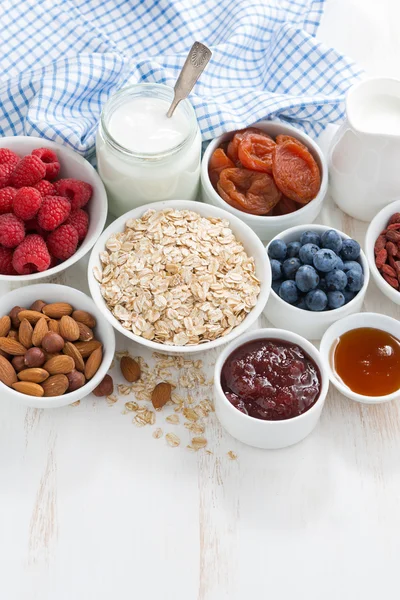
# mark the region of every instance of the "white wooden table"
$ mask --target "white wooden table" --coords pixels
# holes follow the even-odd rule
[[[142,600],[239,600],[259,598],[325,600],[396,598],[400,518],[400,403],[380,407],[363,407],[344,399],[332,388],[319,426],[305,442],[286,450],[267,452],[243,446],[223,431],[214,416],[208,420],[206,434],[211,452],[190,453],[185,447],[190,437],[182,425],[161,426],[180,435],[184,443],[178,448],[168,448],[164,438],[154,440],[151,427],[137,428],[132,423],[132,414],[123,414],[125,397],[110,407],[104,399],[85,398],[79,406],[45,411],[22,408],[9,402],[0,401],[0,598],[6,600],[99,600],[136,598]],[[330,0],[319,34],[321,38],[357,59],[370,73],[400,76],[397,0]],[[321,222],[335,226],[363,241],[365,224],[354,222],[328,202],[322,213]],[[399,311],[371,283],[364,309],[399,317]],[[87,291],[85,261],[56,280]],[[211,373],[215,355],[202,356]],[[235,451],[238,460],[229,460],[227,451]],[[119,337],[119,348],[127,346]],[[2,285],[0,294],[9,289]]]

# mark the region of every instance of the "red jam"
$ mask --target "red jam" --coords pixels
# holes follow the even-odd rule
[[[221,379],[222,388],[228,400],[240,411],[250,416],[264,420],[283,420],[295,417],[302,414],[310,409],[318,399],[321,388],[321,379],[319,370],[316,364],[302,348],[289,342],[275,339],[258,339],[241,346],[230,355],[222,368]]]

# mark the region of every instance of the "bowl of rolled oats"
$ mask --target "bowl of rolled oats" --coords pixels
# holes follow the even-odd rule
[[[130,339],[157,351],[167,353],[192,353],[217,347],[230,341],[246,331],[261,314],[267,302],[271,287],[271,272],[268,257],[260,239],[243,221],[220,208],[194,201],[175,200],[155,203],[134,209],[113,222],[103,233],[94,247],[90,257],[88,278],[91,294],[97,306],[115,329]]]

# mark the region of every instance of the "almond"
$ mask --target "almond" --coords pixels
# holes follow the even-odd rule
[[[18,313],[18,317],[21,322],[23,319],[27,319],[31,324],[36,324],[40,319],[44,318],[48,321],[48,317],[47,317],[40,312],[31,310],[22,310]]]
[[[93,351],[97,349],[102,347],[102,343],[96,340],[90,340],[92,341],[84,342],[77,342],[74,344],[76,348],[80,353],[83,358],[86,358],[90,356]]]
[[[44,390],[42,386],[32,382],[20,381],[12,384],[13,389],[23,394],[32,396],[41,397],[44,395]]]
[[[10,331],[11,327],[11,318],[7,315],[8,316],[3,316],[0,320],[0,337],[6,337]]]
[[[94,334],[91,328],[80,322],[75,322],[79,329],[79,340],[85,342],[90,341],[94,339]]]
[[[45,381],[49,377],[49,373],[45,369],[39,368],[30,368],[22,370],[18,374],[18,378],[22,381],[26,381],[36,383],[41,383]]]
[[[12,364],[4,357],[0,356],[0,381],[6,385],[11,387],[13,383],[17,382],[17,376],[14,368]]]
[[[86,363],[85,368],[85,376],[87,380],[91,379],[95,375],[99,368],[101,364],[103,356],[102,347],[99,347],[93,351],[90,355]]]
[[[36,324],[33,331],[32,340],[33,345],[37,347],[41,346],[43,339],[48,332],[48,327],[47,323],[46,318],[42,317]]]
[[[75,369],[82,372],[85,370],[85,364],[83,359],[82,356],[77,348],[70,342],[66,342],[63,349],[63,353],[70,357],[74,359],[75,365]]]
[[[60,322],[54,319],[50,319],[48,322],[48,327],[50,332],[53,332],[59,334],[60,326]]]
[[[49,377],[42,385],[44,392],[45,397],[52,397],[62,395],[65,393],[68,388],[69,384],[68,378],[63,374],[59,374]]]
[[[12,329],[11,329],[9,333],[8,334],[7,338],[14,339],[18,341],[19,341],[19,337],[18,332]]]
[[[51,375],[62,374],[66,374],[71,372],[75,367],[74,359],[69,356],[65,355],[60,355],[52,358],[45,363],[43,367]]]
[[[151,400],[153,405],[155,409],[162,408],[171,398],[171,394],[172,388],[170,384],[165,382],[163,382],[156,385],[152,393]]]
[[[26,353],[27,349],[20,343],[16,340],[8,337],[0,337],[0,349],[9,354],[13,356],[22,355]]]
[[[19,340],[22,345],[27,349],[31,348],[32,344],[33,327],[32,326],[27,319],[23,319],[19,328]]]
[[[80,333],[78,323],[74,319],[69,316],[63,316],[60,321],[60,335],[67,341],[73,342],[79,339]]]
[[[68,316],[72,314],[74,308],[70,304],[66,303],[51,303],[53,304],[48,304],[42,308],[42,313],[53,319],[60,319],[64,316]]]
[[[123,356],[120,363],[120,366],[123,377],[129,382],[132,383],[137,381],[140,379],[141,373],[140,364],[132,358],[128,356]]]
[[[96,326],[96,321],[94,317],[89,313],[85,311],[79,310],[75,310],[72,314],[72,318],[76,321],[82,323],[88,327],[92,329]]]

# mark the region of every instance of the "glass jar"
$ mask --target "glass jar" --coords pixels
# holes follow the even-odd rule
[[[107,191],[110,211],[113,215],[118,216],[141,205],[164,200],[175,199],[195,200],[198,192],[201,152],[201,137],[194,109],[188,99],[181,101],[176,110],[182,111],[188,124],[186,137],[177,145],[159,153],[139,153],[121,146],[111,135],[108,127],[111,116],[118,107],[134,98],[141,97],[159,98],[170,104],[174,96],[173,88],[160,84],[136,84],[123,89],[110,98],[103,109],[96,140],[96,149],[98,170]]]

